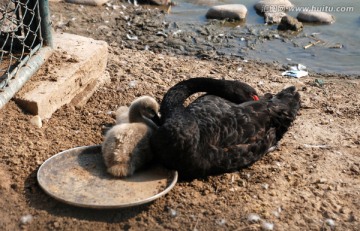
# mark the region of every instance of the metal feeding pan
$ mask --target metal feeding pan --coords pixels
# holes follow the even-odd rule
[[[106,172],[106,167],[103,162],[101,151],[101,145],[95,146],[87,146],[70,149],[59,153],[53,156],[44,162],[39,169],[37,175],[38,182],[42,189],[51,196],[62,202],[77,206],[91,208],[117,208],[128,207],[143,204],[154,200],[168,193],[175,185],[177,181],[178,175],[176,171],[167,170],[159,166],[153,166],[137,172],[133,176],[126,178],[116,178]]]

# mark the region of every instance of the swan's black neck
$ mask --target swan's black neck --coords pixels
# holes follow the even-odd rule
[[[206,92],[210,94],[225,98],[235,103],[241,103],[245,101],[252,100],[251,95],[255,94],[256,96],[256,91],[248,85],[244,83],[238,81],[222,80],[207,78],[194,78],[180,82],[172,87],[165,95],[161,104],[160,110],[162,121],[171,116],[173,112],[185,109],[184,104],[185,100],[190,96],[195,93],[200,92]]]

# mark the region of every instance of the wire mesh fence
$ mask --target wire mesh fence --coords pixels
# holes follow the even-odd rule
[[[47,0],[0,0],[0,93],[7,91],[7,88],[10,88],[10,95],[16,94],[13,91],[19,90],[29,77],[27,72],[21,75],[21,69],[31,62],[31,58],[36,55],[45,45],[51,45],[51,31],[48,13],[48,4]],[[37,63],[36,67],[32,68],[37,70],[39,68]],[[11,86],[12,81],[16,86]],[[0,96],[0,102],[4,100]],[[2,107],[1,102],[0,103],[0,108]],[[33,74],[34,70],[30,72]]]

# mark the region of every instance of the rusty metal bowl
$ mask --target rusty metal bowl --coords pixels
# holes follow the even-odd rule
[[[116,178],[106,172],[106,167],[103,162],[100,145],[88,146],[78,147],[61,152],[51,157],[42,164],[37,173],[37,179],[39,184],[44,191],[52,197],[65,203],[81,207],[104,209],[105,208],[120,208],[134,206],[150,202],[168,193],[175,185],[177,181],[178,175],[176,171],[171,171],[159,166],[152,166],[137,172],[133,176],[126,178]]]

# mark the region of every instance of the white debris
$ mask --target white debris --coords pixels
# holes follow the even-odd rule
[[[273,230],[274,228],[274,224],[264,221],[263,221],[261,225],[264,230]]]
[[[225,225],[226,224],[226,220],[223,218],[218,220],[217,219],[216,223],[221,226]]]
[[[24,225],[32,222],[33,220],[33,216],[30,214],[26,215],[25,215],[20,218],[20,223]]]
[[[267,190],[269,188],[269,184],[265,183],[261,185],[263,189]]]
[[[177,36],[178,34],[182,32],[182,30],[178,30],[172,33],[173,36]]]
[[[335,221],[332,219],[327,219],[325,220],[325,224],[327,224],[327,225],[332,227],[335,226]]]
[[[170,208],[169,210],[170,216],[174,217],[177,216],[177,211],[173,209]]]
[[[284,72],[283,71],[282,76],[288,76],[296,78],[300,78],[303,77],[308,76],[308,72],[301,70],[289,70]]]
[[[138,37],[135,35],[132,36],[132,35],[127,34],[126,37],[127,35],[127,39],[132,40],[138,40]]]
[[[129,82],[129,87],[132,88],[136,87],[137,83],[137,81],[135,80]]]
[[[261,220],[260,216],[258,214],[252,213],[248,215],[247,220],[250,222],[257,222]]]

